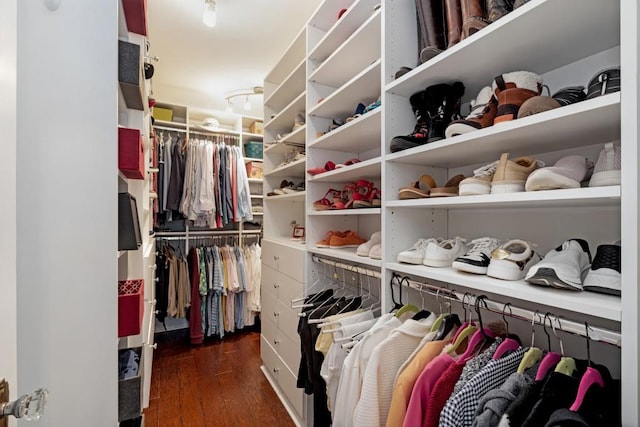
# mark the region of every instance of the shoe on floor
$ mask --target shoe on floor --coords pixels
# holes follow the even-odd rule
[[[495,161],[475,170],[474,171],[474,175],[461,181],[459,185],[459,195],[463,196],[474,195],[483,195],[491,193],[491,184],[499,161]]]
[[[330,237],[329,243],[329,247],[333,249],[350,248],[356,248],[362,244],[366,242],[366,240],[360,237],[356,232],[352,231],[347,231],[344,236],[334,235]]]
[[[620,185],[621,181],[621,153],[619,144],[610,143],[606,143],[604,148],[600,153],[597,161],[595,165],[594,171],[589,183],[589,187]]]
[[[613,244],[605,244],[598,246],[597,251],[590,269],[584,281],[583,287],[585,291],[589,291],[620,296],[621,294],[621,250],[620,241]]]
[[[450,239],[439,242],[429,242],[425,250],[425,256],[423,262],[424,265],[432,267],[450,267],[455,259],[465,254],[469,249],[466,244],[466,239],[459,237],[455,237],[454,239]]]
[[[381,260],[382,258],[382,249],[381,242],[377,244],[373,245],[370,251],[368,256],[372,259]]]
[[[316,247],[321,248],[328,248],[330,247],[330,243],[331,237],[335,236],[339,236],[344,237],[349,231],[344,232],[332,230],[328,231],[325,237],[321,240],[316,243]]]
[[[452,267],[460,271],[477,274],[486,274],[490,261],[491,252],[501,244],[498,239],[487,237],[482,237],[471,241],[469,245],[471,248],[465,255],[458,257],[453,262]]]
[[[542,261],[533,266],[526,275],[526,281],[532,284],[570,290],[581,291],[583,288],[582,284],[585,277],[591,264],[591,256],[588,244],[584,239],[571,239],[565,241],[563,244],[548,252]]]
[[[437,243],[442,241],[442,238],[421,238],[415,242],[413,246],[406,250],[399,253],[397,257],[397,261],[401,263],[405,263],[417,265],[422,265],[425,256],[425,252],[427,245],[431,242]]]
[[[445,134],[446,138],[450,138],[454,136],[471,132],[480,129],[492,126],[497,110],[497,100],[493,95],[493,91],[491,87],[487,86],[480,91],[475,100],[470,100],[471,112],[465,119],[453,121],[446,129]]]
[[[589,179],[593,171],[593,163],[583,156],[577,155],[570,155],[562,158],[557,161],[554,166],[541,168],[532,172],[527,179],[525,187],[526,191],[561,189],[580,188],[581,182]]]
[[[360,245],[355,253],[359,256],[367,257],[371,251],[372,247],[377,244],[381,243],[381,232],[380,231],[373,233],[368,241]]]
[[[544,166],[543,162],[537,160],[532,157],[522,157],[515,160],[509,160],[509,153],[503,153],[500,158],[496,167],[496,171],[491,184],[491,194],[504,193],[521,192],[525,191],[525,184],[529,175],[535,170]]]
[[[515,239],[507,242],[491,252],[491,259],[487,271],[487,275],[499,279],[513,281],[523,279],[530,267],[538,263],[542,259],[532,248],[531,244],[523,240]]]

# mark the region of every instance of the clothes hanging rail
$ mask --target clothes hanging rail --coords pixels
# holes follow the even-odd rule
[[[166,238],[171,237],[175,238],[184,237],[220,236],[241,235],[257,235],[263,232],[260,230],[221,230],[217,231],[213,230],[206,231],[198,231],[176,232],[157,232],[153,234],[157,238]]]
[[[552,324],[558,325],[559,330],[584,337],[587,337],[593,341],[597,341],[620,347],[622,345],[620,332],[610,330],[589,325],[588,336],[585,323],[568,320],[566,318],[550,313],[549,317]],[[546,312],[533,311],[515,306],[511,303],[507,304],[500,302],[491,300],[487,298],[482,298],[487,304],[486,310],[498,314],[507,316],[529,322],[534,322],[540,325],[543,325]],[[469,293],[463,293],[446,288],[411,280],[406,280],[401,283],[406,283],[411,288],[449,301],[474,305],[477,298],[476,295]],[[508,306],[508,310],[504,309]]]
[[[315,262],[324,264],[352,272],[368,276],[375,278],[381,278],[381,272],[365,268],[357,264],[348,264],[328,259],[313,255],[312,259],[314,263]]]
[[[186,129],[178,128],[171,127],[158,125],[154,125],[153,128],[157,130],[160,130],[172,132],[186,133],[187,132]],[[186,126],[186,124],[183,125]]]

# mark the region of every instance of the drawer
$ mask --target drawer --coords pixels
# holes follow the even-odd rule
[[[261,310],[263,318],[267,317],[275,323],[278,324],[278,317],[280,313],[281,309],[279,302],[276,297],[271,294],[267,292],[263,292],[261,296]]]
[[[304,294],[304,287],[301,281],[297,281],[288,276],[284,274],[279,274],[277,281],[278,291],[278,299],[291,308],[291,301],[294,299],[301,298]],[[296,304],[303,304],[301,302]]]
[[[264,335],[261,335],[261,347],[260,345],[261,356],[263,364],[271,377],[277,382],[278,380],[278,373],[282,368],[282,364],[274,349],[273,349],[268,340],[265,339]]]
[[[280,330],[280,333],[276,339],[277,344],[274,347],[278,354],[289,369],[293,372],[297,374],[299,368],[301,355],[299,338],[292,339],[285,336]]]
[[[304,394],[302,389],[297,388],[297,376],[285,367],[279,372],[278,383],[281,389],[287,398],[291,406],[296,413],[298,419],[303,419],[303,410]]]
[[[278,300],[278,307],[277,312],[279,312],[277,325],[284,335],[291,339],[298,338],[297,326],[298,327],[299,318],[297,314],[301,310],[297,309],[292,309],[284,303]]]
[[[262,264],[261,279],[261,289],[265,292],[271,293],[273,295],[277,298],[278,296],[278,285],[279,287],[278,279],[279,273],[274,268],[263,262]]]
[[[263,316],[263,320],[261,324],[261,333],[265,340],[267,340],[272,347],[277,350],[276,343],[275,343],[278,339],[279,336],[283,335],[279,330],[276,322],[272,321],[269,317],[264,318]]]
[[[263,246],[262,257],[263,263],[275,269],[300,282],[304,282],[304,270],[305,252],[302,247],[298,249],[268,241],[264,241]]]

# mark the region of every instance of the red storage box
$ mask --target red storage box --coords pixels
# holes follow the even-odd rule
[[[144,279],[137,279],[135,280],[118,281],[118,337],[122,337],[140,334],[144,311]]]
[[[136,129],[118,128],[118,166],[120,170],[127,178],[136,179],[144,179],[144,150],[140,131]]]
[[[123,0],[122,5],[125,13],[125,17],[128,31],[145,36],[147,36],[147,0]]]

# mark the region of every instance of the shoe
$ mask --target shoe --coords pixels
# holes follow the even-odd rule
[[[302,112],[298,112],[295,117],[294,122],[293,129],[292,127],[292,132],[296,131],[296,130],[305,125],[305,115],[304,111]]]
[[[571,239],[566,241],[561,245],[547,253],[543,260],[532,267],[527,274],[525,280],[529,283],[549,287],[579,291],[583,290],[583,280],[586,275],[591,264],[591,256],[588,244],[584,239]]]
[[[446,49],[444,13],[443,2],[440,1],[436,2],[430,1],[424,2],[420,1],[416,2],[418,25],[418,49],[420,62],[423,63],[434,57]],[[396,80],[399,73],[406,69],[405,73],[411,70],[407,67],[401,67],[396,74]]]
[[[491,183],[499,161],[495,161],[491,163],[474,170],[474,176],[472,177],[466,178],[459,183],[459,195],[463,196],[474,195],[483,195],[491,193]]]
[[[390,143],[390,149],[392,153],[415,147],[444,138],[446,127],[454,120],[459,119],[459,115],[461,98],[464,92],[464,84],[457,82],[451,85],[445,84],[438,84],[429,87],[425,90],[414,94],[410,97],[410,103],[416,118],[416,124],[413,132],[405,136],[395,136]]]
[[[431,189],[430,193],[430,197],[449,197],[458,195],[459,187],[460,182],[465,178],[463,174],[458,174],[449,179],[443,187],[435,187]]]
[[[406,250],[401,252],[397,256],[397,261],[400,263],[405,263],[417,265],[421,265],[424,261],[426,246],[431,242],[439,243],[444,240],[441,238],[421,238],[415,242],[413,246]]]
[[[446,44],[448,49],[461,41],[462,27],[462,21],[461,0],[445,0],[444,4],[446,20],[447,36]]]
[[[464,255],[456,258],[451,267],[460,271],[477,274],[486,274],[490,261],[490,255],[492,251],[498,247],[500,243],[497,239],[488,237],[484,237],[475,239],[470,242],[471,249]]]
[[[597,161],[595,165],[594,171],[589,184],[590,187],[601,186],[621,185],[621,153],[619,144],[610,143],[606,143],[604,148],[600,153]]]
[[[329,189],[324,196],[324,197],[314,202],[313,203],[313,208],[318,211],[327,210],[331,209],[331,205],[338,199],[339,200],[341,195],[341,191],[334,189]]]
[[[330,243],[331,237],[336,236],[340,236],[344,237],[349,231],[344,232],[338,231],[334,231],[330,230],[323,239],[317,242],[316,245],[317,248],[328,248],[330,247]]]
[[[329,243],[329,247],[333,249],[348,248],[356,248],[360,245],[366,242],[366,240],[360,237],[356,232],[352,231],[347,231],[344,236],[335,235],[331,236]]]
[[[534,96],[526,100],[520,107],[518,111],[517,117],[518,119],[533,115],[554,109],[560,107],[561,105],[558,101],[553,98],[548,96],[541,96]]]
[[[491,252],[491,258],[486,275],[499,279],[513,281],[523,279],[530,267],[538,263],[542,258],[534,251],[529,243],[525,241],[516,239],[517,240],[510,240]]]
[[[327,161],[324,166],[324,167],[320,168],[320,167],[308,169],[307,173],[313,176],[334,170],[337,166],[331,161]]]
[[[470,101],[471,108],[471,112],[465,119],[453,121],[446,129],[445,134],[446,138],[450,138],[454,136],[463,134],[492,126],[497,112],[498,103],[490,86],[485,86],[479,93],[475,99]]]
[[[413,69],[405,66],[403,66],[399,68],[394,75],[394,79],[397,79],[401,77],[412,70]]]
[[[424,265],[432,267],[450,267],[455,259],[465,254],[469,249],[465,242],[466,240],[460,237],[455,237],[454,239],[450,239],[439,242],[429,242],[425,250],[425,256],[423,262]]]
[[[355,253],[359,256],[367,257],[371,251],[373,246],[381,243],[381,232],[379,231],[372,234],[370,239],[366,242],[360,245]]]
[[[362,114],[365,114],[381,106],[381,100],[380,98],[375,101],[369,104],[364,110]]]
[[[461,0],[462,27],[461,41],[480,30],[484,28],[489,24],[484,11],[484,0]]]
[[[527,179],[525,186],[526,191],[561,189],[580,188],[582,181],[588,180],[593,171],[594,164],[583,156],[577,155],[570,155],[562,158],[556,162],[554,166],[541,168],[533,171]]]
[[[399,193],[399,199],[403,200],[424,198],[428,198],[430,195],[431,189],[436,187],[435,181],[431,175],[423,175],[419,177],[418,181],[414,181],[409,187],[400,188]]]
[[[487,13],[487,17],[488,21],[492,23],[505,16],[513,10],[513,0],[486,0]]]
[[[513,160],[509,160],[509,153],[503,153],[500,158],[496,167],[496,171],[491,184],[491,194],[504,193],[521,192],[525,191],[525,185],[528,177],[535,169],[545,166],[543,162],[537,160],[532,157],[523,157]]]
[[[382,258],[382,248],[381,243],[377,243],[379,244],[374,245],[371,249],[368,256],[372,259],[381,260]]]
[[[523,103],[527,100],[533,97],[541,94],[543,81],[541,77],[534,73],[526,71],[516,71],[502,74],[496,77],[492,85],[498,104],[496,115],[494,119],[494,124],[510,121],[517,118],[519,110]]]
[[[349,117],[345,119],[345,123],[352,121],[361,116],[365,113],[365,110],[366,106],[359,102],[354,113],[354,115]]]
[[[278,189],[274,189],[273,192],[269,193],[268,195],[272,193],[274,193],[271,195],[283,195],[288,193],[284,190],[287,189],[291,189],[295,187],[294,183],[285,179],[285,180],[281,181],[280,186]]]
[[[555,93],[552,97],[554,99],[562,106],[564,106],[583,101],[586,97],[585,88],[582,86],[573,86],[571,87],[564,88]]]
[[[592,99],[596,97],[615,92],[619,92],[621,89],[621,79],[620,68],[614,67],[600,72],[591,79],[588,85],[586,99]]]
[[[584,291],[589,291],[620,296],[621,294],[621,250],[620,241],[613,244],[606,244],[598,246],[597,251],[590,269],[584,281],[583,285]]]

